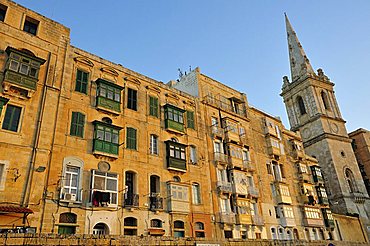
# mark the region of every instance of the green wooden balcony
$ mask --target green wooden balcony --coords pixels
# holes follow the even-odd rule
[[[186,171],[187,169],[186,164],[186,160],[184,160],[173,158],[168,156],[167,160],[168,168],[170,169],[172,168],[178,170],[187,172]]]
[[[184,132],[184,124],[182,123],[177,122],[172,120],[166,119],[165,121],[165,125],[166,129],[172,129],[180,132]]]
[[[116,111],[114,112],[120,113],[121,111],[120,107],[121,103],[101,96],[97,96],[97,100],[96,104],[98,108],[103,108],[107,109],[111,111]]]
[[[37,83],[38,79],[29,77],[30,76],[23,75],[21,74],[10,70],[6,70],[5,73],[5,77],[4,79],[5,81],[10,83],[21,87],[22,88],[34,90],[36,90]]]

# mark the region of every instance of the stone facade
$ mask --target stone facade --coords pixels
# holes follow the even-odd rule
[[[321,145],[327,154],[314,157],[306,155],[317,145],[307,145],[307,131],[295,132],[285,129],[281,120],[249,105],[245,94],[235,90],[201,73],[198,67],[179,79],[165,84],[70,45],[68,28],[11,1],[0,0],[0,8],[5,18],[0,22],[0,81],[0,232],[142,236],[159,236],[181,238],[312,240],[347,240],[340,236],[340,225],[345,220],[332,217],[321,172],[321,160],[330,154],[329,163],[336,163],[336,150],[343,150],[351,163],[353,157],[348,147],[349,141],[336,142],[331,138]],[[345,127],[337,109],[334,124],[325,125],[320,121],[312,121],[312,136],[318,136],[323,130],[336,124],[340,139],[344,139]],[[330,190],[343,189],[340,175],[331,177]],[[315,104],[314,89],[310,89],[310,102],[313,114]],[[356,227],[357,236],[362,233],[362,228]],[[300,129],[296,118],[293,128]]]
[[[370,132],[365,129],[361,128],[349,133],[349,137],[351,138],[352,142],[352,147],[354,152],[364,181],[368,194],[370,194],[370,183],[369,179],[370,173]]]

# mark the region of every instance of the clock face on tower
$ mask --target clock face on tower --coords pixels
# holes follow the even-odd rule
[[[242,173],[235,172],[234,174],[234,178],[236,193],[243,194],[247,195],[248,189],[247,177]]]

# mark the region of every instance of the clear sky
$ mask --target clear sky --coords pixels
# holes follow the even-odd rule
[[[314,69],[323,68],[324,72],[335,84],[336,95],[349,132],[360,127],[370,129],[370,0],[347,1],[341,0],[316,0],[308,1],[286,0],[127,0],[86,1],[76,0],[15,0],[20,4],[61,23],[71,29],[71,43],[75,46],[160,81],[167,82],[178,78],[178,67],[184,71],[199,66],[203,73],[229,86],[246,93],[250,104],[275,116],[281,116],[285,125],[289,127],[284,105],[280,95],[283,75],[290,75],[284,16],[286,12]]]

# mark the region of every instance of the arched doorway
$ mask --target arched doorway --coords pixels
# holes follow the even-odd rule
[[[109,229],[107,225],[103,223],[100,223],[96,224],[93,228],[93,234],[96,235],[109,235]]]

